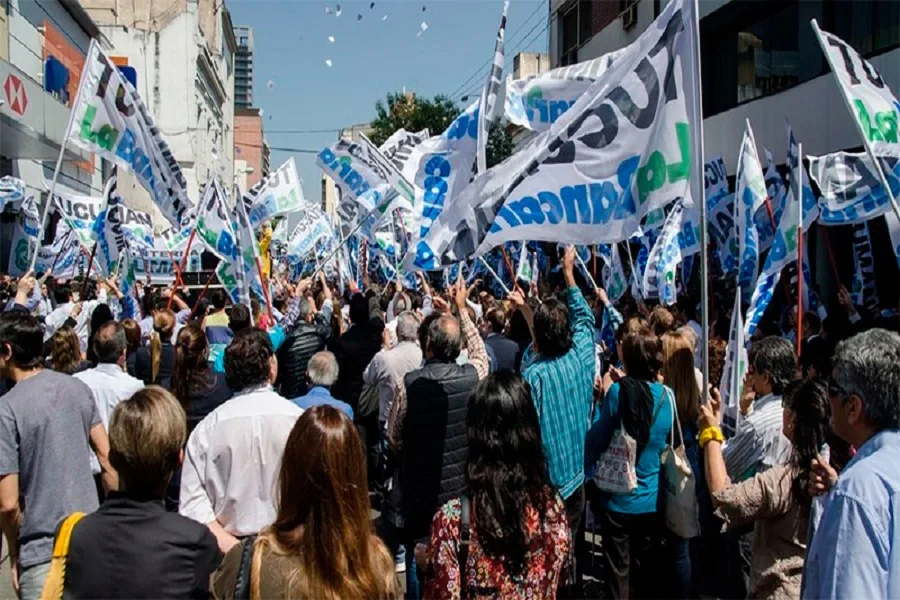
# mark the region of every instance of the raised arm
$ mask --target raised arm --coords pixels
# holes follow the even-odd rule
[[[475,367],[479,379],[484,379],[489,373],[489,360],[484,343],[475,325],[469,316],[467,308],[467,292],[461,276],[456,287],[455,300],[457,305],[461,332],[468,354],[469,363]]]

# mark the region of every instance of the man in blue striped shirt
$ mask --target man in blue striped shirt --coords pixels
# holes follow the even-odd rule
[[[543,442],[551,481],[565,501],[573,541],[580,527],[584,512],[584,450],[586,434],[590,423],[595,367],[593,331],[595,322],[593,313],[575,283],[574,274],[574,247],[568,247],[564,255],[562,269],[566,283],[565,304],[557,300],[548,300],[541,305],[534,316],[533,327],[534,342],[523,358],[523,377],[529,383],[540,422]]]

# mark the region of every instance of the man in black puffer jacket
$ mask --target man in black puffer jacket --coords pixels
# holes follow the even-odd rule
[[[299,305],[298,325],[287,337],[277,354],[279,368],[276,386],[280,394],[290,400],[304,395],[308,392],[306,378],[308,362],[313,355],[325,349],[332,336],[331,318],[333,309],[332,298],[330,290],[327,285],[323,286],[324,300],[321,312],[317,312],[313,303],[308,298],[300,298]]]
[[[446,502],[465,493],[466,484],[467,434],[466,418],[468,401],[477,383],[488,374],[489,362],[484,343],[468,313],[464,283],[460,282],[455,289],[455,301],[459,318],[446,313],[426,321],[427,331],[423,366],[407,374],[402,384],[398,385],[388,418],[388,441],[391,451],[395,454],[398,467],[392,495],[385,510],[385,538],[390,550],[395,553],[400,543],[406,547],[407,558],[413,556],[416,542],[427,541],[431,522],[437,509]],[[468,351],[468,363],[460,365],[457,361],[463,347]],[[414,586],[412,565],[407,565],[407,586]]]

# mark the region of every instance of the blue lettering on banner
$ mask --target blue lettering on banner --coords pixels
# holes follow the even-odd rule
[[[473,139],[477,139],[478,118],[480,109],[476,108],[471,115],[467,112],[460,114],[442,135],[447,139],[452,140],[458,140],[463,138],[467,135]]]
[[[422,222],[420,229],[420,237],[424,237],[430,229],[434,221],[441,213],[449,187],[448,180],[452,171],[452,165],[442,155],[433,155],[428,160],[424,169],[425,173]],[[477,121],[473,122],[477,125]]]
[[[568,224],[595,225],[608,223],[613,220],[622,220],[632,217],[636,212],[636,205],[632,189],[633,179],[638,172],[639,156],[634,156],[620,163],[615,179],[563,187],[556,192],[547,190],[538,192],[537,197],[530,196],[508,201],[500,209],[488,233],[495,234],[503,230],[529,225],[541,225],[546,222],[556,225],[564,222]]]
[[[352,166],[352,159],[348,156],[344,156],[337,158],[330,148],[325,148],[319,153],[318,158],[322,164],[332,171],[350,190],[357,198],[366,193],[370,188],[369,184]]]

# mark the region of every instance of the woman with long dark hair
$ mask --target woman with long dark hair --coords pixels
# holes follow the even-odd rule
[[[115,320],[112,311],[107,304],[101,303],[96,306],[90,317],[89,332],[86,355],[88,361],[93,365],[97,365],[97,357],[94,348],[94,340],[96,332],[101,326],[110,321]]]
[[[286,443],[278,481],[278,504],[275,522],[260,533],[253,544],[249,573],[250,598],[280,599],[307,598],[334,600],[354,600],[396,598],[400,593],[394,569],[394,561],[374,530],[370,515],[364,447],[353,423],[341,410],[324,405],[307,410],[297,421]],[[243,544],[237,544],[227,555],[211,582],[215,598],[233,598],[236,583],[247,573],[241,571]]]
[[[209,344],[204,331],[198,325],[187,325],[180,330],[175,348],[175,358],[171,383],[171,391],[183,406],[187,416],[188,436],[198,423],[217,407],[234,395],[225,381],[224,373],[218,373],[213,370],[209,361]]]
[[[135,367],[136,357],[138,349],[142,347],[142,334],[140,324],[132,318],[122,320],[123,328],[125,332],[127,344],[126,353],[126,370],[129,375],[136,377],[135,372]]]
[[[603,380],[604,399],[599,408],[598,418],[587,433],[585,448],[585,469],[591,477],[622,466],[605,453],[619,427],[634,440],[636,447],[634,471],[638,483],[631,492],[618,494],[602,492],[591,498],[591,507],[600,526],[604,549],[601,561],[603,596],[609,598],[642,598],[659,596],[657,550],[664,534],[663,525],[657,515],[661,460],[674,420],[674,400],[670,389],[657,381],[663,358],[661,341],[648,327],[636,318],[631,318],[618,328],[620,332],[628,331],[616,345],[623,361],[624,373],[612,367]]]
[[[529,388],[520,375],[506,370],[491,375],[477,385],[469,401],[467,412],[468,443],[467,492],[465,497],[451,500],[439,509],[432,522],[430,540],[424,557],[426,577],[425,598],[459,598],[483,595],[500,598],[554,598],[568,551],[568,526],[564,503],[550,483],[538,419]],[[469,532],[467,552],[462,565],[458,549],[466,528]]]
[[[790,440],[793,450],[790,463],[776,466],[738,484],[732,484],[728,477],[722,451],[722,436],[719,427],[722,406],[718,392],[713,390],[711,402],[700,407],[700,442],[704,449],[706,477],[716,512],[724,521],[724,528],[730,529],[754,523],[754,544],[750,573],[749,598],[799,598],[807,537],[811,499],[807,492],[812,461],[826,445],[829,428],[830,408],[826,385],[817,380],[805,380],[791,383],[783,394],[783,418],[782,433]]]
[[[175,314],[170,310],[164,309],[156,312],[153,318],[153,330],[151,334],[149,348],[145,346],[138,350],[135,361],[135,376],[147,385],[156,384],[170,390],[175,357],[175,349],[172,343],[172,338],[176,322]]]

